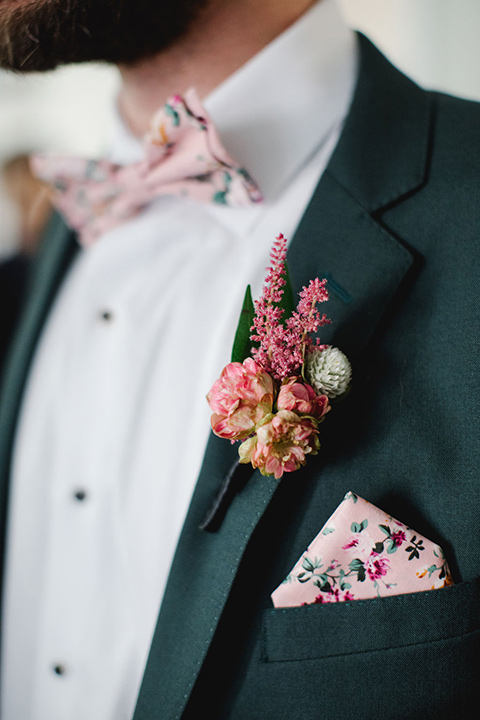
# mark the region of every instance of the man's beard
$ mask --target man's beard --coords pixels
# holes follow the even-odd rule
[[[169,46],[184,34],[201,9],[208,4],[209,0],[0,0],[0,67],[23,72],[51,70],[59,65],[89,61],[104,61],[117,64],[131,64],[160,52]]]

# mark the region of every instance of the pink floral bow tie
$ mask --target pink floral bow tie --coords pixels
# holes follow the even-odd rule
[[[150,131],[145,138],[145,160],[127,166],[117,165],[105,160],[91,160],[54,155],[37,155],[32,158],[32,169],[38,177],[53,187],[52,202],[76,231],[82,245],[90,245],[102,234],[136,215],[155,198],[161,195],[175,195],[189,198],[202,203],[216,203],[234,207],[244,207],[262,200],[261,192],[246,170],[239,165],[226,151],[212,122],[201,104],[196,92],[192,89],[183,96],[174,95],[153,118]]]

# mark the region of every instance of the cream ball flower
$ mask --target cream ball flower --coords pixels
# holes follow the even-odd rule
[[[344,394],[347,390],[350,384],[352,375],[352,370],[351,365],[347,357],[337,348],[330,346],[323,349],[315,348],[307,354],[305,361],[305,372],[306,378],[318,395],[324,394],[330,399],[338,397]]]

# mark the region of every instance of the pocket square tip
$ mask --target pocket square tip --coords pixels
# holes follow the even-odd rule
[[[271,595],[274,607],[294,607],[303,605],[350,601],[437,589],[453,584],[449,568],[442,549],[437,545],[354,493],[348,490],[343,500],[333,513],[283,582]]]

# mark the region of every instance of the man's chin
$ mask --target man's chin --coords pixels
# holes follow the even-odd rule
[[[67,3],[63,0],[0,0],[0,67],[19,72],[38,72],[51,70],[61,65],[93,61],[130,65],[156,54],[170,46],[186,32],[200,11],[208,4],[210,0],[71,0]]]
[[[74,62],[71,34],[67,34],[67,24],[61,14],[61,0],[11,0],[0,0],[0,66],[5,69],[21,72],[30,72],[51,70],[62,64]],[[81,3],[77,0],[74,5]],[[70,43],[66,40],[70,36]]]

